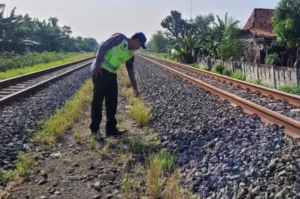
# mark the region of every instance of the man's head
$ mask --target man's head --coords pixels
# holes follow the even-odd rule
[[[135,34],[134,34],[129,41],[129,48],[133,50],[137,50],[141,47],[145,49],[146,49],[145,44],[147,40],[144,34],[140,32]]]

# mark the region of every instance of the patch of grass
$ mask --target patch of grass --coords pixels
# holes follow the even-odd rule
[[[89,143],[90,150],[91,149],[95,149],[96,141],[96,137],[92,135],[90,138]]]
[[[129,77],[128,76],[128,75],[124,77],[124,83],[127,88],[131,88],[131,82]]]
[[[262,85],[262,80],[261,79],[257,79],[251,83],[258,85]]]
[[[73,135],[76,141],[79,143],[83,140],[83,136],[80,134],[78,130],[74,130],[74,134]]]
[[[176,157],[166,150],[162,150],[160,154],[161,162],[161,166],[163,171],[166,171],[170,172],[173,168],[175,163]]]
[[[129,199],[134,198],[134,189],[138,188],[140,187],[140,183],[139,179],[135,178],[136,177],[131,174],[129,174],[126,172],[123,176],[123,194],[125,199]]]
[[[208,71],[206,70],[208,70],[208,66],[207,66],[204,65],[199,68],[202,70]]]
[[[153,198],[154,199],[159,198],[162,192],[164,181],[163,175],[163,171],[161,165],[161,158],[157,155],[150,155],[148,158],[149,163],[147,173],[146,187],[149,198]]]
[[[34,153],[24,153],[22,152],[18,155],[16,163],[16,168],[13,170],[8,171],[3,174],[4,179],[7,180],[17,180],[21,177],[28,173],[29,171],[34,169],[35,167],[34,157]]]
[[[231,76],[233,78],[240,80],[245,80],[245,76],[240,72],[233,72]]]
[[[129,142],[129,149],[132,153],[141,152],[146,153],[146,154],[155,149],[159,143],[159,140],[155,139],[152,139],[148,136],[141,136],[134,139],[130,139]]]
[[[69,160],[66,155],[62,155],[59,159],[61,162],[65,163],[70,162],[70,158]]]
[[[66,56],[62,59],[58,61],[52,61],[48,63],[47,62],[43,63],[35,64],[32,66],[25,66],[21,68],[10,69],[3,72],[0,72],[0,79],[5,79],[33,72],[45,69],[64,64],[71,62],[77,61],[83,59],[94,56],[93,55],[93,53],[86,53],[82,54],[76,55],[71,56],[65,55]]]
[[[299,95],[300,95],[300,85],[295,86],[289,85],[285,85],[280,87],[279,86],[278,90],[292,94]]]
[[[56,111],[56,113],[43,123],[42,130],[38,132],[34,135],[34,142],[47,145],[51,145],[55,144],[57,139],[63,136],[67,129],[73,126],[75,120],[79,118],[79,116],[83,113],[86,102],[91,102],[92,96],[91,97],[92,89],[92,84],[91,80],[88,80],[73,97],[73,98],[66,103],[64,107]]]
[[[129,115],[135,119],[141,127],[146,126],[148,124],[152,117],[150,108],[145,105],[142,101],[137,101],[137,103],[134,103],[132,107],[129,108]]]
[[[130,194],[130,183],[131,185],[128,173],[126,172],[123,177],[123,190],[124,198],[126,199],[131,197]]]
[[[110,150],[110,143],[106,143],[105,145],[100,151],[101,156],[107,156]]]
[[[195,68],[200,68],[198,64],[194,63],[195,64],[188,64],[191,66]]]
[[[179,171],[177,170],[168,178],[167,183],[163,192],[162,195],[164,199],[192,199],[194,198],[191,192],[185,190],[180,187]]]
[[[128,97],[134,96],[134,93],[132,89],[124,89],[123,88],[122,93],[125,98],[130,98]]]

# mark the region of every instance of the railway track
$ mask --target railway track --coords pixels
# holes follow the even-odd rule
[[[229,101],[232,105],[241,107],[246,113],[259,115],[264,122],[284,126],[285,133],[294,138],[300,139],[300,121],[299,112],[293,112],[293,110],[299,109],[300,103],[300,97],[271,89],[230,78],[209,72],[200,70],[186,65],[175,62],[138,54],[138,56],[158,66],[167,71],[172,73],[193,84],[219,96],[221,98]],[[276,111],[278,107],[281,107],[280,111]]]
[[[11,102],[19,97],[34,91],[39,88],[48,84],[71,73],[89,65],[94,57],[89,58],[85,59],[65,64],[47,69],[15,77],[7,79],[0,81],[0,106],[4,105]]]

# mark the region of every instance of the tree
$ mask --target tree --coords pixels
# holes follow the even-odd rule
[[[157,31],[157,33],[153,34],[151,39],[148,44],[148,47],[152,50],[156,51],[157,52],[166,52],[167,50],[167,46],[168,40],[165,36],[162,31]]]
[[[240,31],[236,25],[231,25],[226,28],[223,34],[223,38],[218,47],[218,55],[226,59],[233,57],[236,59],[240,59],[243,55],[244,49],[244,44],[238,39],[237,38],[239,34]]]
[[[274,28],[274,33],[276,34],[278,42],[285,45],[289,47],[294,46],[295,44],[300,42],[300,1],[298,0],[281,0],[275,10],[274,16],[272,17],[271,22]]]
[[[58,22],[59,22],[58,18],[54,17],[49,17],[48,22],[44,21],[40,21],[36,18],[32,19],[28,14],[24,15],[16,15],[16,7],[11,11],[9,17],[4,18],[4,11],[5,5],[0,3],[0,50],[5,51],[12,51],[19,52],[23,51],[23,48],[19,48],[22,46],[23,40],[33,40],[42,43],[41,50],[52,51],[90,51],[94,51],[94,50],[98,44],[96,40],[92,38],[74,38],[71,36],[72,32],[71,27],[67,26],[59,27]]]

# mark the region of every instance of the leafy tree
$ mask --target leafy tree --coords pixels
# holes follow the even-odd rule
[[[28,14],[24,15],[15,15],[16,7],[11,11],[9,17],[5,18],[4,17],[5,4],[0,4],[0,51],[8,51],[21,52],[23,51],[22,44],[25,40],[33,40],[42,43],[40,51],[67,51],[71,52],[76,51],[95,51],[93,50],[99,46],[96,40],[92,38],[74,38],[71,36],[72,32],[71,27],[67,26],[59,27],[58,22],[59,22],[58,18],[54,17],[49,17],[48,22],[44,21],[40,21],[36,18],[32,19]]]
[[[238,39],[237,40],[240,31],[237,26],[237,21],[232,20],[235,22],[233,23],[229,23],[230,25],[225,26],[225,30],[223,30],[223,35],[221,40],[218,46],[218,55],[223,57],[226,59],[233,57],[237,59],[240,59],[243,55],[244,48],[244,44]]]
[[[271,22],[274,28],[274,33],[276,34],[278,42],[288,46],[289,47],[290,47],[294,45],[299,42],[300,42],[300,1],[298,0],[281,0],[275,10],[275,13],[271,20]]]
[[[152,37],[147,46],[152,50],[153,50],[157,52],[166,52],[167,50],[167,46],[168,40],[165,36],[162,31],[157,31],[157,33],[153,34]]]

